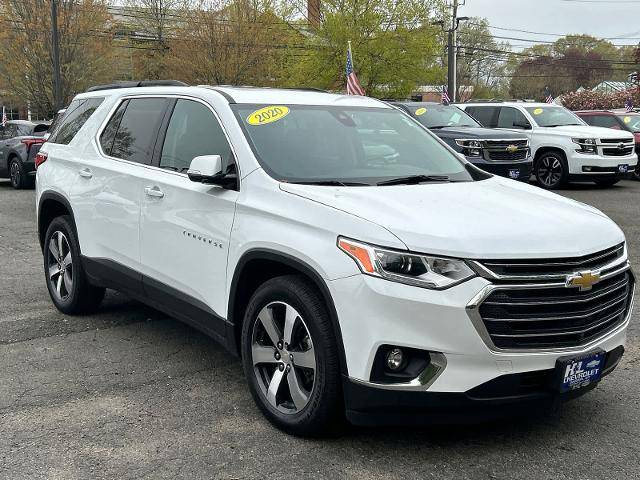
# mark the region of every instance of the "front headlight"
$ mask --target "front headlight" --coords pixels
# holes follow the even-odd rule
[[[483,142],[478,140],[473,140],[457,139],[456,144],[462,148],[464,156],[475,157],[481,157],[482,155]]]
[[[338,247],[353,259],[363,273],[397,282],[432,289],[445,289],[475,276],[475,272],[463,260],[457,259],[413,254],[408,252],[388,250],[340,237],[338,241]]]
[[[572,138],[572,142],[578,144],[580,148],[576,149],[577,152],[585,154],[596,154],[597,152],[596,139],[592,138]]]

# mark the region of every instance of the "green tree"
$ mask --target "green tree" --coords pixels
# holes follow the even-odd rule
[[[429,23],[441,2],[434,0],[328,0],[322,3],[323,20],[317,27],[310,29],[306,36],[307,51],[305,55],[299,55],[291,69],[291,84],[312,86],[333,90],[345,90],[345,67],[347,44],[351,41],[355,72],[369,96],[400,98],[409,95],[416,85],[431,83],[442,78],[442,71],[438,63],[441,52],[439,37],[442,31]]]

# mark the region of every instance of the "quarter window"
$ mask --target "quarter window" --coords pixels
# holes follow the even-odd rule
[[[221,155],[224,165],[230,166],[233,162],[231,148],[219,123],[212,111],[202,103],[188,100],[178,100],[176,104],[170,121],[167,130],[160,160],[160,167],[179,172],[186,172],[195,157],[205,155]]]
[[[78,132],[99,106],[103,102],[104,98],[88,98],[86,99],[78,99],[71,102],[65,113],[63,120],[49,138],[48,142],[59,144],[69,144]]]
[[[137,98],[123,102],[109,121],[101,136],[101,143],[104,153],[113,157],[144,164],[149,164],[159,124],[166,107],[167,100],[163,98]]]

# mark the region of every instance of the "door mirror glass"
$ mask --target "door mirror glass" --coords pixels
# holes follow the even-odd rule
[[[203,156],[198,156],[193,159],[187,172],[188,177],[191,181],[203,183],[217,184],[219,179],[224,176],[222,169],[222,159],[220,155],[205,155]]]

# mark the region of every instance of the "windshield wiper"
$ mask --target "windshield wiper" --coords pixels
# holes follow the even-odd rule
[[[434,126],[426,127],[429,129],[441,129],[449,127],[445,125],[437,125],[439,126]]]
[[[412,176],[400,177],[396,178],[379,182],[376,184],[379,186],[402,185],[403,184],[417,184],[425,182],[449,182],[449,177],[445,175],[410,175]]]
[[[290,182],[286,182],[293,184],[310,185],[333,186],[370,186],[370,184],[358,182],[354,182],[344,181],[346,182],[335,180],[320,180],[316,181],[310,181]]]

